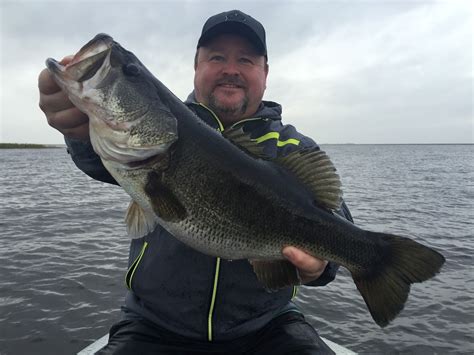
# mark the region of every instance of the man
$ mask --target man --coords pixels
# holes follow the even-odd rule
[[[126,276],[128,291],[123,309],[123,319],[111,328],[109,344],[100,354],[189,354],[200,353],[281,354],[294,353],[303,354],[332,353],[290,300],[295,294],[295,288],[287,288],[274,292],[267,292],[257,280],[251,266],[246,260],[228,261],[201,254],[178,241],[159,226],[155,231],[144,237],[131,241],[130,266]],[[274,156],[285,155],[294,150],[317,145],[311,139],[300,134],[291,126],[281,124],[281,106],[273,102],[262,101],[268,73],[267,54],[264,28],[258,21],[240,11],[235,10],[211,16],[205,24],[198,42],[195,60],[194,90],[185,102],[204,122],[219,130],[234,125],[239,125],[262,145],[267,155]],[[78,167],[93,178],[106,182],[115,183],[94,152],[88,139],[88,118],[70,103],[66,96],[53,81],[48,71],[44,70],[39,76],[40,106],[45,113],[49,124],[63,133],[71,156]],[[321,287],[334,279],[338,266],[313,257],[293,247],[286,247],[281,253],[297,267],[302,284]],[[351,220],[349,212],[344,204],[340,214]],[[67,56],[62,64],[71,60]]]

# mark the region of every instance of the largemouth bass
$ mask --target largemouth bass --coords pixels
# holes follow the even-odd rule
[[[297,271],[281,254],[285,246],[294,246],[316,257],[336,262],[349,270],[375,322],[384,327],[402,310],[412,283],[425,281],[438,273],[445,260],[440,253],[409,238],[363,230],[341,218],[334,211],[339,208],[342,200],[341,183],[333,165],[326,154],[318,149],[304,149],[281,158],[271,159],[263,154],[258,144],[236,126],[221,133],[206,125],[158,80],[146,68],[132,53],[124,49],[108,35],[99,34],[82,48],[68,65],[63,66],[53,59],[47,59],[47,66],[57,82],[77,107],[89,116],[91,144],[108,171],[132,198],[126,217],[129,234],[133,237],[143,236],[160,224],[179,240],[205,254],[230,259],[249,259],[258,278],[267,289],[274,289],[299,283]]]

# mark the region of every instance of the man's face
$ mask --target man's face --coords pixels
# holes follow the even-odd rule
[[[264,56],[257,54],[251,43],[246,39],[237,35],[223,34],[213,39],[207,44],[199,49],[195,69],[194,87],[197,101],[209,106],[220,118],[224,124],[230,124],[244,118],[248,118],[256,112],[259,106],[266,88],[266,79],[268,72],[268,67]]]

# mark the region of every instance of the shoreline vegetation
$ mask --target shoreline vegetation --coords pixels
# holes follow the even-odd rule
[[[45,149],[58,148],[62,148],[66,146],[64,145],[59,145],[61,144],[56,145],[40,144],[20,143],[0,143],[0,149]]]

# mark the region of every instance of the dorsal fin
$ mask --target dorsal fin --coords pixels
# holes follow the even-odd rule
[[[225,129],[222,133],[222,135],[237,146],[242,149],[249,154],[255,157],[264,159],[268,160],[270,157],[264,154],[263,150],[263,146],[258,144],[256,140],[252,139],[248,133],[245,133],[241,127],[232,127]]]
[[[313,194],[315,199],[324,207],[331,210],[338,210],[342,202],[342,197],[341,182],[339,177],[333,164],[325,152],[316,147],[300,149],[285,156],[272,159],[268,156],[264,154],[262,145],[258,144],[256,140],[250,138],[250,134],[244,132],[242,128],[230,128],[223,131],[223,135],[232,142],[254,157],[270,160],[282,166],[294,174],[302,183],[306,185]]]
[[[341,182],[334,166],[325,152],[320,150],[317,146],[312,148],[307,148],[293,152],[283,157],[277,157],[274,161],[292,172],[299,180],[305,184],[314,195],[315,199],[325,207],[331,210],[336,210],[340,208],[342,201],[342,197]]]

